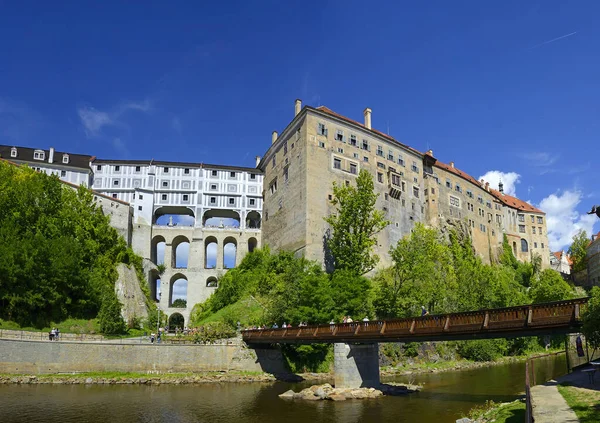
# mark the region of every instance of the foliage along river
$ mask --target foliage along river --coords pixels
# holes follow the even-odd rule
[[[468,370],[414,375],[410,381],[424,385],[423,391],[408,396],[388,397],[371,400],[348,400],[343,402],[283,400],[276,396],[290,388],[297,391],[310,383],[295,384],[279,382],[273,384],[255,383],[225,383],[215,384],[142,386],[126,385],[0,385],[0,423],[17,422],[101,422],[105,423],[136,422],[193,422],[264,423],[273,422],[296,423],[330,422],[341,423],[368,422],[386,422],[453,423],[476,405],[482,404],[489,399],[499,402],[514,401],[524,392],[524,362]],[[562,355],[536,360],[535,367],[538,382],[566,373],[566,358]],[[409,381],[406,376],[384,379],[402,382]]]

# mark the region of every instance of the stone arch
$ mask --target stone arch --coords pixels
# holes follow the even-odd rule
[[[251,229],[260,229],[261,227],[261,216],[259,212],[255,211],[251,211],[247,214],[246,219],[246,228]]]
[[[172,268],[187,268],[188,266],[190,243],[189,239],[183,235],[178,235],[173,239],[172,244]]]
[[[223,268],[226,269],[234,268],[236,266],[237,250],[237,240],[233,237],[226,237],[223,243]]]
[[[151,269],[148,275],[148,280],[151,296],[151,300],[158,302],[160,299],[160,289],[161,277],[157,269]]]
[[[209,269],[213,269],[217,267],[218,247],[218,242],[215,236],[210,236],[205,239],[205,268]]]
[[[195,222],[195,215],[193,210],[187,207],[181,206],[165,206],[155,209],[153,216],[153,224],[163,226],[194,226]]]
[[[188,281],[186,276],[180,273],[176,273],[171,279],[169,285],[169,307],[171,307],[174,300],[181,298],[187,301]]]
[[[528,252],[528,243],[525,239],[521,239],[521,251],[524,252]]]
[[[173,313],[169,316],[168,321],[169,331],[174,330],[177,326],[181,331],[185,326],[185,320],[182,314],[177,312]]]
[[[218,280],[216,277],[212,276],[207,279],[206,286],[209,287],[217,288],[218,286]]]
[[[164,237],[159,235],[160,236],[156,236],[152,239],[151,246],[151,261],[157,265],[164,264],[165,259],[164,255],[165,251],[166,242]]]
[[[203,213],[203,227],[222,228],[239,228],[241,220],[238,212],[232,210],[224,209],[210,209]]]
[[[258,244],[257,239],[253,237],[252,237],[248,239],[248,252],[250,253],[254,251],[257,248]]]

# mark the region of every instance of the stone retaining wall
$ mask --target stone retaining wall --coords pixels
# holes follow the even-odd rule
[[[44,341],[49,340],[49,332],[38,332],[18,330],[0,329],[0,338],[8,339],[27,340],[37,340]],[[106,339],[103,335],[89,334],[61,333],[60,334],[60,340],[81,341],[102,341]]]
[[[263,371],[275,374],[285,373],[284,361],[279,350],[273,349],[249,349],[242,345],[193,345],[80,343],[64,341],[59,342],[0,339],[0,373],[23,374],[37,374],[83,372],[188,372],[236,370],[247,371]]]

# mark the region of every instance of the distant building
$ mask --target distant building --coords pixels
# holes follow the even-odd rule
[[[550,258],[550,267],[564,275],[571,275],[571,270],[572,262],[571,258],[567,255],[565,251],[560,251],[556,252],[552,252],[552,256]]]
[[[597,235],[592,235],[590,244],[588,246],[586,251],[588,283],[589,286],[600,286],[600,231]]]
[[[94,157],[87,155],[76,154],[61,152],[57,152],[52,146],[47,150],[24,147],[0,145],[0,158],[5,159],[17,164],[25,164],[36,170],[50,175],[54,174],[58,176],[60,180],[79,186],[79,185],[90,186],[93,174],[89,164]]]

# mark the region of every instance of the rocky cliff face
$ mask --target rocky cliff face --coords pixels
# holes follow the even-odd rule
[[[121,314],[126,322],[130,322],[133,318],[144,319],[148,318],[148,311],[146,305],[146,298],[140,286],[140,282],[137,276],[134,266],[129,266],[122,263],[117,265],[118,279],[115,285],[115,289],[118,299],[123,305]]]

